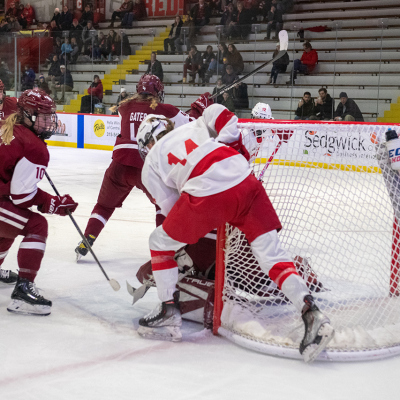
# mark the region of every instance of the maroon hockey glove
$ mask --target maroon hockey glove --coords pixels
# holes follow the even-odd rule
[[[213,100],[209,98],[212,95],[208,92],[206,92],[198,98],[195,102],[191,104],[191,109],[197,111],[199,115],[200,116],[201,116],[206,108],[212,104],[213,104]]]
[[[248,151],[242,142],[242,137],[240,134],[239,140],[234,142],[228,143],[224,143],[228,146],[231,147],[237,151],[245,157],[248,162],[250,159],[250,155]]]
[[[60,197],[48,195],[45,202],[42,205],[38,206],[38,210],[43,213],[51,214],[55,214],[63,216],[67,215],[67,209],[72,213],[74,212],[78,205],[79,204],[75,202],[69,194]]]

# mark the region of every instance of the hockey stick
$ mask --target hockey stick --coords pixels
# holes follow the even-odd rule
[[[66,211],[72,222],[79,233],[83,241],[83,242],[90,252],[97,263],[99,267],[110,284],[114,291],[118,291],[120,289],[120,285],[117,281],[113,279],[109,279],[109,278],[93,251],[88,241],[82,232],[72,215],[70,211],[67,209]],[[60,197],[60,195],[57,189],[46,171],[45,170],[45,175],[57,196]]]
[[[279,53],[271,60],[266,62],[251,72],[240,78],[231,84],[221,89],[217,92],[208,98],[213,99],[228,91],[248,78],[252,76],[264,68],[268,65],[276,61],[282,57],[287,53],[288,43],[288,35],[286,30],[281,30],[279,33],[279,37],[280,49]]]
[[[149,284],[149,281],[144,280],[144,283],[137,289],[133,288],[126,280],[127,289],[128,293],[133,297],[133,300],[132,305],[133,305],[146,294],[150,287],[155,286],[151,284]],[[178,279],[178,283],[179,282],[188,275],[194,270],[194,267],[190,267],[185,273],[179,275]]]

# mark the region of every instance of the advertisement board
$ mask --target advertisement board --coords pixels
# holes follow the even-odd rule
[[[99,115],[94,114],[90,115],[85,115],[84,120],[84,148],[91,148],[107,150],[112,150],[116,139],[120,132],[120,120],[119,116]]]
[[[50,140],[46,141],[49,145],[54,145],[68,147],[77,147],[78,123],[78,116],[75,114],[57,113],[57,126],[56,133],[52,136]]]

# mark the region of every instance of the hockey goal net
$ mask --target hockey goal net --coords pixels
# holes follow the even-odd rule
[[[400,126],[363,123],[271,121],[240,120],[239,124],[246,146],[251,149],[253,171],[262,182],[280,218],[283,228],[279,235],[284,246],[293,257],[296,267],[307,283],[321,310],[329,317],[336,332],[333,340],[319,358],[327,360],[350,360],[375,359],[400,353],[399,244],[400,231],[396,223],[400,218],[400,176],[390,168],[385,142],[385,132],[390,128],[400,134]],[[305,330],[300,315],[270,279],[260,269],[243,234],[236,228],[228,226],[219,229],[218,238],[214,331],[245,347],[269,354],[300,359],[298,348]]]

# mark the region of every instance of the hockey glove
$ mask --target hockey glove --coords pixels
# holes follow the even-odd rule
[[[206,108],[212,104],[213,104],[213,100],[209,98],[212,95],[208,92],[206,92],[198,98],[195,102],[191,104],[191,109],[196,112],[201,116]]]
[[[72,213],[74,212],[78,205],[79,204],[75,202],[69,194],[60,197],[48,195],[45,202],[42,205],[38,206],[38,211],[49,214],[55,214],[63,216],[67,215],[67,209]]]
[[[244,145],[242,141],[242,136],[240,135],[238,140],[234,142],[228,143],[224,143],[228,146],[231,147],[237,151],[245,157],[248,162],[250,159],[250,155],[247,149]]]

